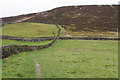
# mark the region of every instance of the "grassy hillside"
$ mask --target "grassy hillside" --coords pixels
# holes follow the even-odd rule
[[[43,45],[47,44],[51,42],[51,40],[47,41],[37,42],[32,42],[26,41],[28,42],[23,41],[19,41],[11,40],[2,39],[2,46],[7,45]]]
[[[24,15],[13,17],[3,18],[3,24],[17,21],[26,22],[26,21],[31,22],[41,22],[52,23],[56,23],[62,25],[63,25],[63,26],[66,30],[75,31],[92,31],[96,30],[101,31],[117,31],[118,25],[118,5],[111,5],[113,6],[109,5],[85,5],[81,6],[67,6],[56,8],[51,10],[38,13]],[[20,17],[24,20],[22,20],[19,18]],[[26,19],[23,18],[28,18]],[[30,17],[32,18],[29,18]]]
[[[2,35],[12,36],[23,37],[47,37],[54,36],[54,33],[56,37],[58,30],[59,29],[55,26],[57,25],[48,24],[36,23],[14,23],[16,24],[11,24],[3,25],[5,26],[0,28],[1,30],[2,28]]]
[[[36,22],[48,22],[57,23],[61,25],[63,25],[63,26],[66,30],[77,31],[92,31],[96,30],[101,31],[117,31],[118,23],[118,9],[119,11],[117,4],[116,6],[104,5],[100,5],[102,6],[98,5],[98,6],[93,5],[89,6],[91,5],[88,5],[84,6],[68,6],[64,7],[56,8],[52,10],[44,12],[34,17],[27,20],[25,21]]]
[[[66,35],[69,36],[76,36],[80,37],[84,36],[89,37],[118,37],[117,33],[118,29],[118,14],[119,8],[118,10],[118,5],[84,5],[80,6],[66,6],[55,8],[51,10],[42,12],[29,14],[17,16],[5,18],[3,18],[3,24],[9,23],[24,22],[35,22],[52,23],[56,23],[63,26],[62,27],[66,30]],[[101,33],[102,32],[104,33]]]
[[[35,77],[44,78],[117,78],[118,76],[118,41],[90,40],[57,40],[51,47],[43,49],[36,51],[29,52],[25,52],[15,55],[13,55],[9,57],[2,60],[2,77],[5,78],[37,78]],[[3,34],[0,34],[1,35],[11,36],[22,37],[52,37],[57,35],[58,29],[56,25],[50,24],[42,24],[45,23],[56,23],[60,25],[62,31],[61,32],[60,36],[64,36],[91,37],[118,37],[117,28],[118,30],[118,6],[101,5],[97,6],[98,5],[89,6],[91,5],[88,5],[84,6],[66,6],[57,8],[39,13],[28,14],[24,15],[17,16],[5,18],[3,18],[3,24],[7,24],[0,28],[0,30],[2,29]],[[2,40],[2,45],[43,45],[51,42],[51,40],[49,41],[37,42],[28,42],[11,40],[0,39],[0,41]],[[26,22],[24,23],[16,23],[18,22]],[[34,23],[34,22],[38,22],[39,23]],[[9,23],[14,23],[12,24],[8,24]],[[42,23],[39,22],[44,22]]]
[[[21,54],[15,55],[3,60],[3,78],[28,78],[26,77],[32,78],[36,78],[37,68],[36,69],[36,64],[37,62],[40,66],[40,72],[39,77],[42,78],[117,78],[118,76],[118,42],[116,41],[106,41],[80,40],[58,40],[56,44],[49,48],[37,51],[20,53]]]

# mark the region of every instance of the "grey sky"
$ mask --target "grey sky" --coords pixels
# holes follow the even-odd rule
[[[15,15],[26,14],[31,13],[40,12],[52,9],[58,7],[64,6],[79,5],[95,5],[99,4],[100,6],[100,4],[104,5],[109,4],[118,4],[118,1],[120,0],[0,0],[0,17],[17,16]]]

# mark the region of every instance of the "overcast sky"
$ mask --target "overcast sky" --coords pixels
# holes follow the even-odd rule
[[[100,4],[104,5],[109,4],[109,5],[112,4],[118,4],[118,1],[120,0],[0,0],[0,17],[4,17],[13,16],[24,14],[39,12],[40,12],[52,9],[58,7],[64,6],[79,5],[95,5],[99,4],[100,6]]]

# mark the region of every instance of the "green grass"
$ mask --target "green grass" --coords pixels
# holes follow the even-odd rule
[[[56,42],[56,44],[51,47],[41,50],[37,51],[20,53],[21,54],[15,55],[3,60],[3,68],[2,66],[3,72],[3,78],[36,78],[36,62],[40,64],[40,78],[117,78],[118,76],[118,42],[116,41],[104,41],[86,40],[60,40]]]
[[[2,79],[2,60],[0,60],[0,80]],[[0,58],[1,58],[1,57],[0,56]]]
[[[56,26],[56,25],[49,24],[37,23],[17,23],[13,24],[9,24],[5,25],[1,28],[0,29],[2,29],[2,34],[0,34],[1,35],[13,36],[22,37],[45,37],[54,36],[54,34],[57,35],[58,29]]]
[[[3,47],[5,45],[44,45],[49,43],[53,40],[45,41],[38,42],[34,42],[26,41],[28,42],[22,41],[18,41],[12,40],[2,39],[2,43]]]

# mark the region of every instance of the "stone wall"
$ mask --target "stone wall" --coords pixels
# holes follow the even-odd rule
[[[54,38],[52,42],[44,45],[35,45],[31,46],[27,45],[12,45],[2,46],[2,59],[6,58],[14,54],[17,54],[22,52],[26,52],[38,50],[50,47],[51,45],[55,43],[55,41],[59,38],[60,32],[61,30],[57,24],[56,25],[58,29],[58,33],[56,37]]]
[[[61,37],[58,39],[67,40],[120,40],[120,38],[98,38],[86,37]]]
[[[5,35],[1,36],[0,37],[2,37],[2,39],[14,40],[19,41],[29,41],[36,42],[40,41],[53,40],[55,38],[53,37],[29,37],[31,38],[27,37],[21,37],[9,36],[3,36]]]
[[[25,37],[21,37],[7,36],[2,36],[2,39],[6,39],[20,41],[29,41],[36,42],[49,40],[53,40],[55,38],[53,37],[35,37],[31,38]],[[59,39],[66,40],[120,40],[120,38],[100,38],[99,36],[99,38],[85,37],[59,37]],[[1,36],[0,35],[0,37],[1,37]]]

